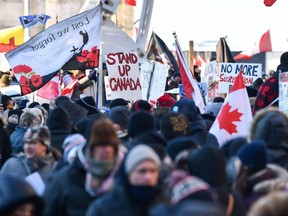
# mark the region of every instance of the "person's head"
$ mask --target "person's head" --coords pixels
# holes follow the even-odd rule
[[[133,138],[142,133],[147,131],[154,130],[155,130],[155,121],[153,116],[149,113],[145,111],[136,111],[138,112],[134,112],[129,118],[128,123],[128,133],[129,137]]]
[[[26,111],[21,114],[19,122],[19,126],[26,128],[27,128],[38,125],[38,120],[36,116],[32,113],[30,111]]]
[[[11,176],[1,175],[0,178],[0,215],[5,216],[35,216],[42,215],[44,207],[44,203],[42,199],[38,196],[28,182],[21,178]]]
[[[127,130],[128,124],[128,120],[131,114],[131,111],[125,106],[117,106],[113,108],[112,108],[110,113],[109,114],[109,119],[111,119],[115,128],[118,132],[120,130],[124,131]]]
[[[28,128],[24,135],[23,142],[24,140],[24,152],[27,158],[31,159],[38,158],[46,156],[49,151],[50,146],[51,142],[50,132],[47,126],[33,126],[35,127]]]
[[[110,109],[114,108],[112,107],[120,106],[124,106],[128,107],[129,105],[127,101],[125,99],[121,98],[117,98],[113,100],[110,102]]]
[[[156,186],[158,183],[161,164],[160,160],[158,156],[154,151],[153,149],[146,145],[142,145],[140,144],[131,149],[128,153],[127,157],[125,161],[125,171],[128,177],[129,182],[131,185],[138,186]]]
[[[149,103],[148,101],[144,100],[136,100],[132,105],[130,111],[132,112],[141,111],[139,110],[150,112],[152,112],[152,107]]]
[[[0,87],[8,87],[10,85],[11,81],[10,77],[8,76],[10,75],[5,74],[3,75],[2,76],[0,80]]]
[[[92,158],[96,160],[112,160],[117,155],[119,146],[119,140],[116,132],[111,121],[107,119],[99,119],[94,123],[90,138],[88,147],[91,158]]]
[[[165,107],[170,108],[174,105],[176,101],[170,94],[166,93],[164,94],[158,98],[156,104],[157,108],[161,107]]]
[[[63,150],[63,157],[64,161],[66,161],[70,164],[72,164],[76,156],[77,151],[80,146],[85,144],[86,143],[86,139],[80,134],[76,133],[75,134],[71,134],[67,136],[63,142],[62,148]]]
[[[42,111],[39,107],[36,106],[30,109],[31,114],[32,113],[36,116],[38,120],[38,124],[40,125],[44,125],[45,121]]]
[[[4,112],[5,110],[9,110],[13,109],[14,105],[13,106],[13,102],[11,98],[12,97],[10,97],[6,95],[2,95],[2,100],[3,108]]]
[[[263,140],[265,143],[267,148],[280,149],[280,148],[285,149],[282,147],[287,145],[288,135],[288,118],[286,114],[278,109],[279,108],[272,108],[272,107],[267,109],[258,111],[255,115],[251,126],[250,133],[248,138],[250,142],[256,140]]]
[[[173,75],[173,79],[178,83],[182,82],[181,81],[181,76],[179,72],[175,72]]]

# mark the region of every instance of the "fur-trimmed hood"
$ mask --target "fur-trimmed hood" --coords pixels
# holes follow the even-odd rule
[[[262,181],[254,185],[253,190],[254,192],[261,193],[268,193],[273,190],[283,190],[288,181],[288,172],[283,168],[277,165],[272,164],[268,164],[268,166],[267,167],[273,171],[276,175],[276,177],[275,178]]]
[[[254,140],[256,140],[260,139],[266,142],[267,149],[268,148],[275,149],[282,148],[286,148],[288,153],[288,116],[277,108],[275,108],[271,107],[271,108],[257,112],[255,116],[250,129],[250,133],[248,138],[250,142]]]

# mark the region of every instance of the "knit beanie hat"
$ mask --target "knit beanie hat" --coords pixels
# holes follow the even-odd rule
[[[33,102],[29,104],[28,107],[29,108],[33,108],[38,105],[41,105],[37,102]]]
[[[88,147],[88,152],[91,154],[94,148],[98,146],[111,146],[113,147],[115,151],[115,155],[117,155],[120,141],[119,140],[116,132],[111,121],[107,119],[102,118],[97,120],[96,121],[93,126],[90,137]]]
[[[74,103],[78,104],[84,108],[88,111],[87,115],[89,115],[93,114],[98,113],[97,109],[96,108],[96,103],[92,96],[88,96],[84,97],[80,97],[80,99],[79,99]]]
[[[142,133],[133,138],[130,142],[128,146],[128,149],[131,149],[140,144],[144,144],[150,147],[157,153],[161,160],[162,160],[165,158],[166,154],[166,140],[164,136],[162,134],[155,130],[151,131],[151,130]]]
[[[26,128],[37,125],[38,121],[37,117],[32,113],[30,111],[26,111],[21,114],[19,122],[19,126]]]
[[[144,100],[136,100],[132,105],[131,110],[130,108],[131,112],[133,112],[142,110],[145,111],[150,112],[152,111],[152,107],[149,103],[148,101]]]
[[[26,104],[30,101],[27,99],[21,99],[19,102],[18,108],[21,109],[25,109],[26,108]]]
[[[145,111],[136,111],[138,112],[134,112],[130,117],[128,121],[128,135],[133,138],[137,135],[146,131],[152,130],[156,130],[155,129],[154,117],[149,113]]]
[[[265,149],[265,144],[261,141],[255,141],[253,142],[245,145],[241,147],[237,153],[238,156],[241,161],[242,164],[257,172],[265,168],[266,168],[267,162],[267,157]]]
[[[73,159],[72,158],[76,156],[76,153],[78,148],[81,144],[85,144],[86,143],[86,139],[80,134],[76,133],[77,134],[72,134],[67,136],[64,141],[62,146],[63,150],[63,156],[64,160],[69,162]]]
[[[112,107],[121,106],[128,106],[128,103],[125,99],[121,98],[117,98],[113,100],[110,102],[110,109],[114,108]]]
[[[166,150],[167,152],[167,153],[172,160],[173,161],[175,161],[176,158],[179,153],[185,150],[189,150],[201,148],[200,147],[197,143],[197,142],[192,139],[188,137],[180,137],[173,139],[169,141],[168,141]]]
[[[184,98],[176,102],[175,103],[172,108],[173,112],[175,112],[180,113],[184,115],[188,118],[190,122],[194,122],[197,118],[198,112],[197,113],[197,108],[193,99]]]
[[[27,130],[24,135],[24,142],[27,141],[37,140],[39,141],[43,144],[48,147],[50,147],[51,141],[50,132],[48,127],[46,126],[34,126],[32,127],[27,129]]]
[[[128,125],[128,120],[131,114],[131,111],[125,106],[117,106],[112,108],[109,114],[109,117],[112,121],[113,122],[119,125],[124,129],[127,129]]]
[[[153,161],[157,166],[160,170],[161,164],[160,159],[153,149],[146,145],[144,145],[140,144],[131,149],[128,153],[127,157],[125,161],[125,172],[128,174],[140,163],[143,161],[148,160]]]
[[[47,121],[47,125],[51,131],[52,130],[61,129],[66,130],[70,130],[70,120],[69,116],[67,112],[64,108],[60,107],[56,107],[56,108],[52,110],[49,114]]]
[[[170,95],[166,93],[165,94],[161,96],[157,99],[157,104],[156,102],[157,107],[169,107],[169,108],[173,106],[175,104],[176,100]]]
[[[187,118],[182,114],[172,112],[167,114],[166,114],[161,121],[160,126],[160,130],[167,140],[170,140],[174,138],[183,136],[187,136],[189,132],[189,122]]]

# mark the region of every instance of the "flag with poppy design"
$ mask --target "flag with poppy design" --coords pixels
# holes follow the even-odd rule
[[[9,52],[5,55],[14,73],[16,78],[20,84],[22,95],[26,95],[39,89],[42,87],[53,78],[59,69],[88,69],[97,68],[99,63],[99,53],[102,19],[102,6],[97,6],[97,7],[66,19],[58,23],[51,26],[33,37],[25,43],[13,50]]]

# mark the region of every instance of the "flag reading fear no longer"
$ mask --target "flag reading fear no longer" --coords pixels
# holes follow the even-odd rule
[[[21,86],[22,96],[38,89],[45,85],[55,74],[60,69],[85,69],[98,67],[100,40],[101,35],[102,13],[101,5],[97,7],[64,20],[51,26],[47,29],[36,35],[28,41],[10,52],[6,53],[6,57],[17,79]]]

